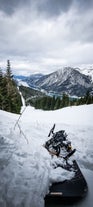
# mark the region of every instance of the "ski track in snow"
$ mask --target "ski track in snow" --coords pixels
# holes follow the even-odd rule
[[[0,168],[0,207],[44,207],[44,198],[47,193],[50,186],[52,182],[57,181],[61,181],[66,178],[70,179],[73,175],[72,171],[68,173],[68,172],[60,167],[56,169],[53,168],[53,164],[62,161],[56,157],[52,158],[47,151],[43,146],[43,145],[48,138],[47,136],[50,130],[54,123],[56,123],[56,127],[55,131],[59,130],[64,129],[68,135],[68,139],[72,142],[72,146],[77,149],[76,154],[72,158],[77,160],[81,168],[85,169],[89,169],[93,171],[93,119],[93,105],[83,105],[85,106],[72,107],[68,107],[60,110],[52,111],[48,111],[36,110],[29,106],[24,110],[25,105],[23,108],[24,112],[18,122],[19,126],[15,124],[19,117],[19,115],[9,113],[4,111],[0,111]]]

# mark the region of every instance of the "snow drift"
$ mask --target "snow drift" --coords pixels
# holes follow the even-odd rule
[[[55,131],[59,130],[64,129],[68,135],[68,139],[72,142],[72,147],[78,149],[74,157],[82,168],[86,168],[93,170],[93,141],[92,137],[93,125],[93,105],[83,105],[85,106],[68,107],[60,110],[52,111],[48,111],[36,110],[29,106],[27,107],[19,120],[18,124],[16,124],[19,117],[19,115],[9,113],[4,111],[0,111],[0,168],[0,207],[44,207],[44,198],[47,193],[50,186],[52,182],[56,181],[61,181],[65,179],[65,178],[69,179],[73,176],[73,172],[66,173],[68,172],[60,167],[54,170],[53,165],[57,162],[61,162],[60,158],[56,157],[52,158],[47,151],[43,146],[43,145],[48,138],[47,136],[52,125],[56,122],[56,129]]]

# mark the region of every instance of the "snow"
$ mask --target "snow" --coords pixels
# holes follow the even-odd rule
[[[93,68],[90,69],[86,70],[88,69],[83,69],[82,72],[83,74],[91,76],[92,81],[93,83]]]
[[[77,68],[78,71],[87,76],[90,76],[93,83],[93,65],[89,65],[88,67],[87,65],[87,68],[83,66],[81,68]]]
[[[56,124],[56,131],[64,129],[68,135],[68,139],[72,142],[72,146],[77,149],[76,153],[73,156],[78,162],[82,169],[89,169],[93,171],[93,113],[93,104],[89,105],[85,105],[79,106],[69,107],[54,111],[49,111],[35,110],[32,106],[25,107],[24,100],[21,115],[14,114],[0,110],[0,168],[0,207],[36,207],[44,207],[44,198],[47,193],[52,182],[61,181],[65,179],[69,179],[74,176],[73,172],[68,172],[60,167],[56,168],[52,167],[57,163],[62,162],[60,158],[54,157],[52,158],[48,151],[42,146],[48,138],[47,136],[50,130],[54,123]]]
[[[28,86],[30,85],[26,84],[28,83],[19,79],[17,79],[19,87],[20,86],[30,87]]]

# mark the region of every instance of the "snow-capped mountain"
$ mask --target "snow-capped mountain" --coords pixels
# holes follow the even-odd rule
[[[92,79],[89,75],[86,75],[82,73],[77,69],[76,69],[69,67],[64,67],[64,68],[50,74],[44,76],[39,79],[36,83],[37,86],[46,90],[49,91],[57,92],[61,94],[64,92],[70,95],[83,96],[87,91],[88,90],[92,90],[93,86]]]
[[[25,80],[29,86],[35,86],[37,81],[44,76],[42,75],[44,74],[38,73],[37,74],[33,74],[26,78]]]
[[[16,81],[18,85],[22,85],[27,87],[36,88],[37,88],[36,83],[40,78],[44,76],[43,74],[39,73],[35,74],[33,74],[29,76],[19,76],[21,75],[17,76],[14,76],[14,78]]]
[[[22,76],[16,77],[15,78],[20,86],[20,84],[22,85],[36,89],[41,90],[39,89],[43,89],[45,90],[49,93],[51,92],[61,94],[64,92],[71,96],[84,96],[88,90],[91,91],[93,91],[93,68],[79,68],[65,67],[61,69],[47,75],[39,74],[33,74],[27,77]]]

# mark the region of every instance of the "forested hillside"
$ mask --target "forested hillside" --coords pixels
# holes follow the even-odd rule
[[[15,81],[14,82],[13,77],[10,65],[10,61],[8,60],[7,59],[7,64],[6,73],[3,73],[1,68],[0,70],[0,109],[15,113],[20,113],[21,105],[22,105],[21,98],[21,97],[17,88]]]
[[[93,96],[88,90],[85,96],[80,98],[72,98],[67,95],[68,94],[63,93],[63,94],[62,98],[53,96],[53,97],[46,95],[43,93],[37,90],[35,90],[31,88],[23,86],[19,86],[19,88],[25,100],[26,104],[27,105],[31,104],[30,105],[35,107],[37,109],[50,110],[54,110],[69,106],[76,105],[89,104],[93,103]]]

